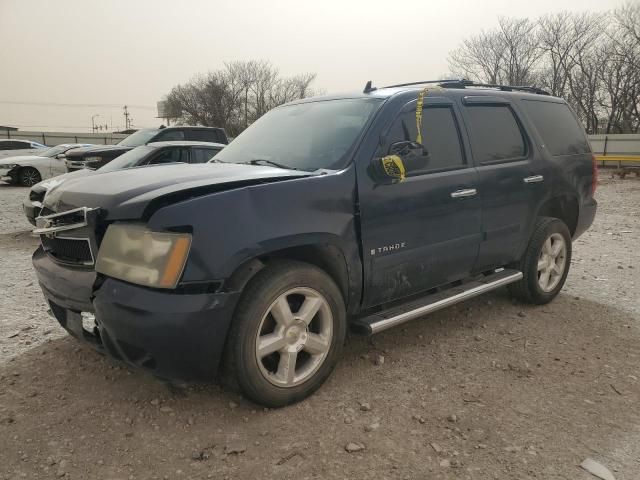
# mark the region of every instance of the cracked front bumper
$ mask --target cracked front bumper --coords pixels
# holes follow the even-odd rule
[[[146,288],[109,278],[99,279],[93,270],[67,267],[55,262],[40,248],[33,254],[33,263],[43,292],[56,319],[73,336],[137,368],[141,368],[162,378],[186,380],[211,380],[215,378],[224,347],[227,331],[240,293],[221,293],[183,294]],[[95,314],[95,327],[91,330],[86,326],[87,313]],[[87,312],[84,323],[82,312]]]

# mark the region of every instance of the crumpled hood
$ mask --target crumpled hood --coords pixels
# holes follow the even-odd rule
[[[134,147],[130,147],[119,145],[98,145],[100,146],[85,147],[81,147],[69,150],[65,154],[68,160],[78,160],[82,157],[90,155],[91,156],[97,156],[102,153],[110,154],[108,153],[120,150],[123,153],[127,151],[132,149]]]
[[[174,194],[197,195],[262,183],[314,175],[308,172],[302,172],[265,166],[254,166],[242,164],[208,163],[195,165],[175,164],[138,167],[103,173],[96,171],[90,175],[68,178],[60,184],[51,188],[44,199],[44,207],[59,212],[81,207],[101,208],[103,217],[107,220],[123,219],[140,219],[151,201]]]
[[[80,178],[91,174],[95,172],[94,170],[84,169],[80,169],[75,171],[67,173],[43,180],[32,187],[30,191],[41,193],[53,188],[59,185],[68,179],[73,178]]]

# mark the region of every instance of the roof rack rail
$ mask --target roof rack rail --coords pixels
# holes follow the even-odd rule
[[[550,95],[550,93],[544,90],[534,86],[517,86],[511,85],[489,84],[470,82],[464,85],[467,86],[485,88],[491,88],[498,89],[502,91],[521,91],[539,94],[544,95]]]
[[[479,83],[466,79],[446,79],[442,80],[427,80],[386,86],[382,88],[391,88],[413,86],[428,84],[436,84],[441,87],[446,88],[456,88],[463,89],[468,87],[489,88],[497,89],[503,91],[520,91],[544,95],[550,95],[549,92],[534,86],[518,86],[494,84],[483,83]],[[365,87],[365,93],[369,93],[368,92]],[[370,87],[369,82],[366,87]]]
[[[406,83],[386,86],[382,88],[394,88],[399,87],[412,86],[424,84],[438,84],[455,82],[458,83],[465,82],[469,82],[468,80],[460,79],[446,79],[444,80],[430,80],[415,82]]]

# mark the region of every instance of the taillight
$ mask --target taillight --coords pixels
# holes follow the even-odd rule
[[[598,170],[597,159],[595,154],[592,154],[592,183],[591,190],[592,196],[594,195],[596,190],[598,179]]]

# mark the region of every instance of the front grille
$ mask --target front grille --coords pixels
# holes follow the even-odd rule
[[[75,263],[89,265],[94,263],[93,257],[88,239],[73,239],[56,237],[50,238],[43,235],[41,238],[43,248],[48,254],[63,262]]]

